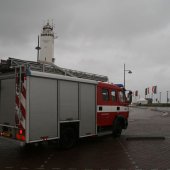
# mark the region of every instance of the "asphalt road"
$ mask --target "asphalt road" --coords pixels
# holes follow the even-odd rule
[[[128,130],[124,131],[121,137],[113,140],[112,136],[108,136],[97,138],[93,138],[85,139],[81,140],[79,144],[75,147],[69,150],[60,150],[57,145],[57,143],[45,143],[41,146],[21,147],[17,141],[12,141],[8,139],[0,138],[0,170],[64,170],[82,170],[123,170],[130,169],[128,170],[150,169],[157,170],[168,169],[170,170],[170,109],[162,111],[156,108],[131,108],[130,110],[129,125]],[[158,137],[165,137],[165,139],[157,138]]]

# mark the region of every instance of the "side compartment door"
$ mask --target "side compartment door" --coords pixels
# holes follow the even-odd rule
[[[58,101],[59,107],[58,105],[59,115],[59,120],[62,121],[74,121],[79,119],[78,110],[78,82],[73,82],[69,81],[59,80],[58,95]]]
[[[30,80],[29,85],[29,122],[27,126],[29,126],[29,132],[27,131],[29,135],[29,141],[36,141],[41,140],[47,138],[47,139],[54,138],[58,137],[58,132],[57,128],[58,126],[57,103],[57,80],[45,78],[35,77],[31,77],[30,75],[29,80]]]
[[[96,85],[92,84],[79,83],[79,103],[80,121],[80,137],[92,135],[95,135],[96,133]]]
[[[15,126],[15,80],[14,78],[12,79],[6,79],[0,80],[0,124],[4,124],[8,125]]]

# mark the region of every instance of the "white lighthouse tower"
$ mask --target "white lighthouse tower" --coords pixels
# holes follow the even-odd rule
[[[38,57],[38,61],[43,62],[51,63],[54,62],[54,37],[55,39],[54,34],[53,25],[51,26],[48,21],[47,24],[44,26],[43,27],[40,37],[40,55]]]

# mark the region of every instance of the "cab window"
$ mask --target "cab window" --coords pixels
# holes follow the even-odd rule
[[[102,97],[104,101],[108,101],[109,99],[109,90],[107,89],[102,89]]]
[[[117,91],[113,90],[111,92],[111,99],[114,103],[116,100],[116,92]]]
[[[120,102],[125,102],[125,94],[121,91],[119,91],[119,98]]]

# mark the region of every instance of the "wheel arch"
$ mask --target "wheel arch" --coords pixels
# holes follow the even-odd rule
[[[61,131],[66,128],[70,128],[74,129],[74,130],[76,134],[77,138],[79,138],[79,122],[61,122],[60,125],[60,134],[61,136]]]
[[[79,122],[63,122],[65,123],[61,123],[60,126],[60,136],[59,141],[60,147],[64,149],[68,149],[74,147],[78,141],[79,137]]]
[[[117,121],[121,122],[122,129],[126,129],[128,125],[128,121],[124,116],[120,115],[118,115],[115,119],[113,123],[115,123]]]

